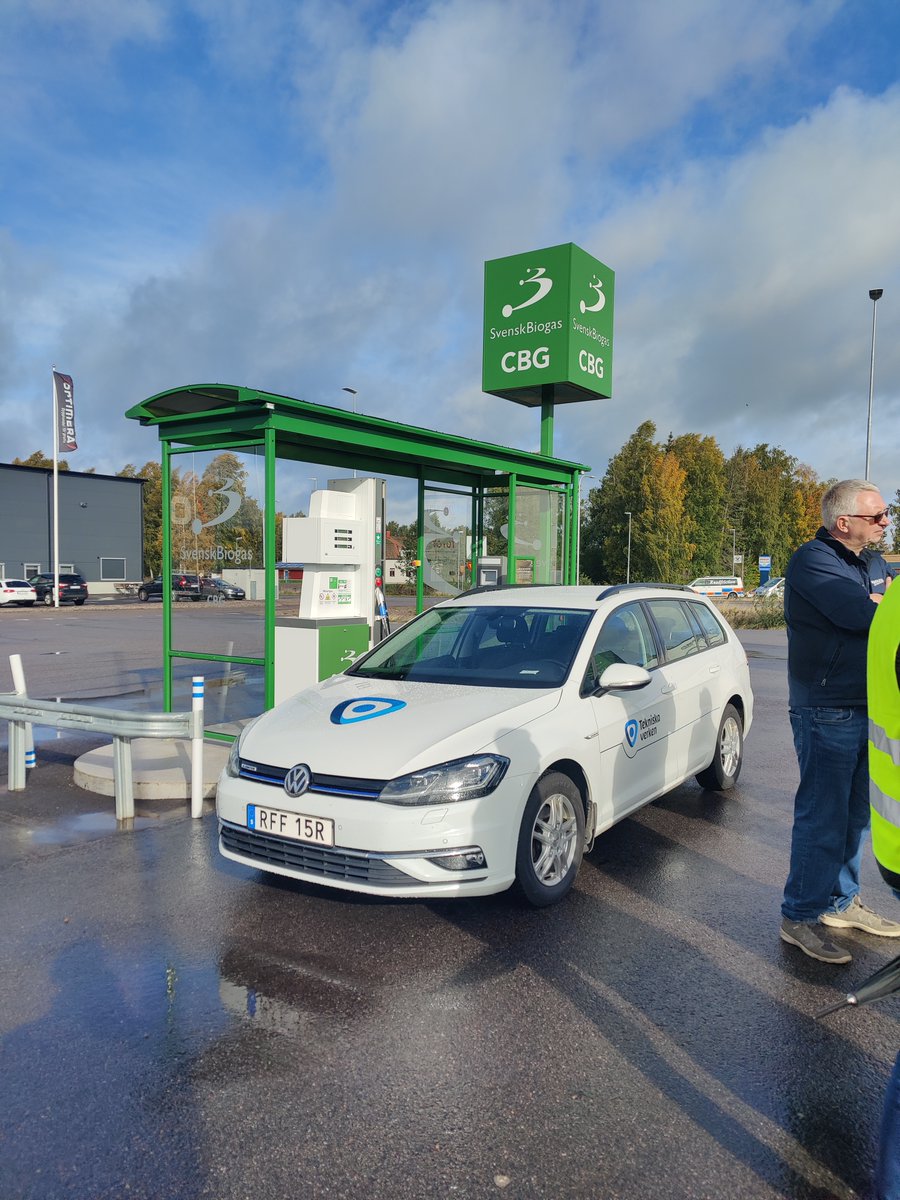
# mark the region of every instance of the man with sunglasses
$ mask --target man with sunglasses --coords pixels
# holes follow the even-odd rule
[[[869,824],[868,729],[866,663],[868,632],[877,606],[891,581],[891,572],[877,548],[889,523],[888,509],[876,485],[859,479],[838,481],[822,497],[822,528],[793,554],[786,571],[784,608],[788,632],[789,713],[801,779],[795,798],[790,863],[782,907],[781,939],[815,959],[832,964],[850,963],[850,952],[831,941],[823,927],[855,929],[883,937],[900,938],[900,924],[883,918],[860,902],[859,871],[863,840]]]

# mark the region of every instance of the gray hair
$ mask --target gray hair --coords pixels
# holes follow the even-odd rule
[[[838,517],[842,515],[852,515],[858,497],[861,492],[878,492],[879,488],[875,484],[863,479],[841,480],[832,485],[824,494],[821,501],[822,524],[829,531],[834,528]]]

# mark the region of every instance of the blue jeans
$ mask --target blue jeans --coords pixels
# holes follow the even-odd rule
[[[898,1054],[888,1085],[885,1097],[881,1129],[876,1176],[876,1200],[900,1200],[900,1054]]]
[[[859,893],[859,873],[862,843],[869,824],[868,767],[868,717],[865,708],[802,707],[789,709],[794,742],[800,770],[800,783],[795,797],[790,866],[782,907],[782,915],[792,921],[815,922],[824,911],[843,911]]]

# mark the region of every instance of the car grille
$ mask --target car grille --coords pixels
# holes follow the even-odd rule
[[[312,773],[308,791],[314,793],[337,795],[358,799],[377,799],[386,781]],[[261,763],[246,759],[240,759],[240,777],[267,785],[282,788],[288,768]]]
[[[326,879],[388,887],[411,884],[410,877],[390,864],[361,852],[321,847],[264,834],[222,822],[219,826],[223,848],[245,859],[300,872]]]

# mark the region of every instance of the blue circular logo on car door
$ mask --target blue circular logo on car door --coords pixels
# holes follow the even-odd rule
[[[345,724],[356,723],[382,716],[398,711],[406,707],[406,702],[377,697],[367,697],[360,699],[348,700],[338,705],[330,714],[330,722],[336,724]]]

